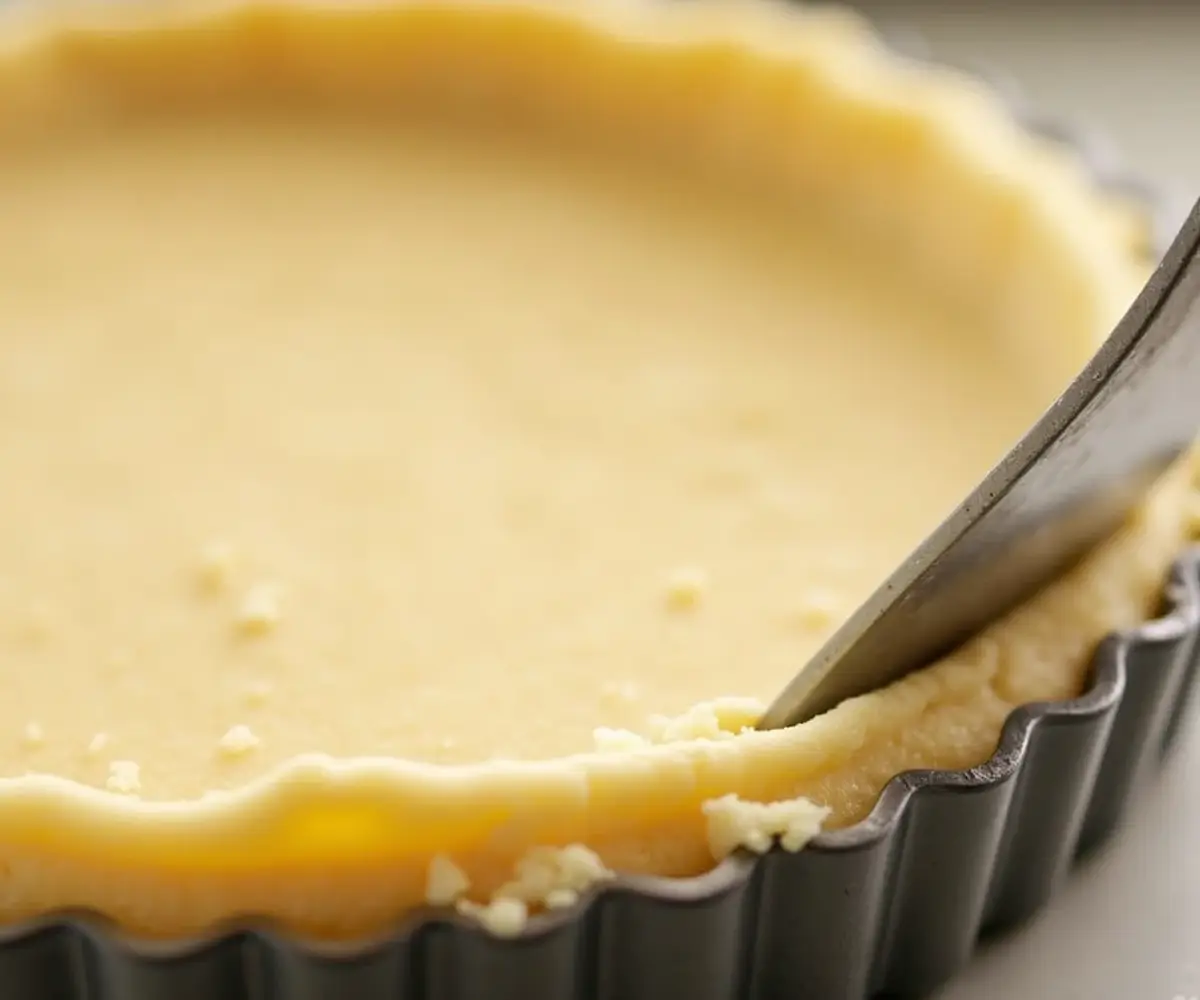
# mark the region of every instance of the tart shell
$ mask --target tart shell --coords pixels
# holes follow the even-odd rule
[[[983,765],[965,771],[912,771],[891,779],[868,818],[850,827],[821,833],[797,854],[775,849],[761,856],[741,850],[697,878],[618,877],[565,910],[533,916],[520,936],[501,940],[452,910],[426,909],[376,939],[334,943],[305,940],[264,922],[238,923],[188,941],[138,939],[96,914],[66,913],[0,930],[0,996],[7,1000],[353,1000],[747,1000],[800,997],[816,1000],[862,1000],[875,995],[924,995],[954,975],[968,959],[980,935],[1019,924],[1049,900],[1077,858],[1105,841],[1120,827],[1142,784],[1151,779],[1185,731],[1200,671],[1200,548],[1179,555],[1164,590],[1162,615],[1128,632],[1110,635],[1095,651],[1087,691],[1074,700],[1026,705],[1009,715],[995,753]],[[1151,216],[1155,257],[1174,233],[1174,216],[1142,186],[1095,158],[1096,144],[1028,110],[1019,95],[1006,94],[1021,125],[1053,142],[1070,145],[1106,188],[1141,203]]]

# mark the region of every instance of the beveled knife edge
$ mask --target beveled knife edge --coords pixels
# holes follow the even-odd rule
[[[899,567],[811,658],[763,715],[758,728],[776,728],[805,721],[850,697],[875,690],[942,656],[1055,577],[1119,525],[1173,460],[1192,444],[1200,427],[1200,205],[1198,201],[1148,282],[1091,361],[1035,425],[940,526]]]

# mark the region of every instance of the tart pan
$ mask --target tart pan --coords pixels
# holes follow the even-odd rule
[[[800,852],[734,853],[706,874],[692,879],[622,877],[606,884],[569,910],[534,916],[520,937],[500,940],[451,910],[419,911],[384,937],[337,946],[295,938],[263,921],[221,927],[202,939],[165,942],[133,938],[95,914],[64,913],[0,931],[0,999],[5,1000],[843,1000],[925,995],[954,975],[969,958],[981,934],[1017,924],[1037,911],[1056,889],[1076,858],[1106,840],[1121,823],[1139,786],[1152,777],[1183,732],[1200,672],[1200,548],[1179,555],[1166,582],[1161,617],[1105,639],[1094,653],[1087,692],[1070,701],[1024,705],[1007,718],[994,756],[968,771],[908,771],[889,781],[869,817],[852,827],[821,833]],[[1076,149],[1107,188],[1135,197],[1154,213],[1151,250],[1161,253],[1175,230],[1145,189],[1117,173],[1095,143],[1031,112],[1009,86],[996,87],[1029,131]],[[900,53],[924,58],[917,38],[884,34]]]

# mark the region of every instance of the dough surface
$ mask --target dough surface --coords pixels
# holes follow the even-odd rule
[[[718,860],[705,814],[763,815],[798,841],[816,812],[781,805],[808,799],[830,827],[861,820],[890,776],[910,767],[966,767],[985,761],[1014,706],[1080,693],[1093,644],[1153,613],[1165,570],[1190,533],[1192,460],[1181,462],[1127,527],[1077,569],[947,660],[785,733],[742,731],[820,642],[1036,418],[1093,351],[1146,273],[1136,218],[1096,192],[1073,161],[1026,138],[968,84],[889,63],[850,18],[745,5],[558,10],[512,2],[479,7],[415,2],[351,7],[228,5],[179,15],[93,13],[72,32],[10,29],[0,56],[0,483],[0,841],[0,917],[93,906],[143,934],[171,935],[251,912],[334,937],[374,929],[410,907],[457,898],[497,926],[516,927],[526,904],[504,888],[553,876],[560,904],[607,872],[700,876]]]
[[[11,285],[0,306],[0,481],[8,482],[0,523],[4,768],[9,775],[40,769],[105,786],[112,760],[136,761],[144,798],[186,798],[241,783],[302,752],[451,761],[552,757],[589,749],[596,726],[644,730],[649,714],[677,715],[696,703],[731,694],[769,700],[823,637],[923,535],[1051,399],[1089,345],[1062,343],[1033,359],[888,273],[884,260],[852,256],[792,212],[694,184],[451,131],[223,114],[207,120],[141,124],[21,150],[0,161],[0,263]]]

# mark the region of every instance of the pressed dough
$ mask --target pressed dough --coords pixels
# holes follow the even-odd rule
[[[743,38],[740,63],[688,63],[664,43],[660,68],[612,23],[499,4],[493,11],[411,5],[352,12],[232,7],[163,29],[134,19],[124,34],[30,35],[0,72],[0,483],[0,826],[7,856],[0,909],[15,917],[62,905],[96,905],[143,933],[174,934],[238,912],[266,912],[323,934],[359,932],[435,895],[487,900],[530,849],[582,845],[610,870],[684,876],[712,867],[703,804],[729,794],[764,803],[805,796],[839,826],[864,816],[886,779],[906,767],[979,764],[1016,704],[1078,693],[1091,645],[1106,631],[1144,618],[1185,532],[1191,465],[1182,463],[1130,527],[1082,568],[945,663],[788,733],[741,732],[809,654],[1039,415],[1086,359],[1143,274],[1128,216],[1093,195],[1067,164],[983,119],[977,144],[1019,164],[994,203],[971,149],[934,149],[933,92],[842,131],[845,214],[813,200],[841,175],[773,167],[795,133],[823,133],[764,84],[788,74]],[[846,21],[786,19],[812,69],[862,59]],[[736,143],[706,129],[700,93],[734,91],[758,131]],[[443,97],[446,81],[483,50],[478,93],[505,81],[500,97]],[[558,89],[515,78],[508,56],[533,52]],[[855,101],[818,77],[816,107],[854,119]],[[927,216],[936,193],[980,206],[977,219]],[[379,61],[353,73],[346,41],[370,37]],[[673,146],[645,141],[650,111],[672,124]],[[677,31],[669,15],[646,13],[639,30]],[[425,70],[409,79],[396,52],[421,52]],[[856,210],[905,198],[884,223]],[[883,151],[895,166],[889,189],[870,166]],[[322,885],[337,886],[335,903],[313,902]]]
[[[0,523],[6,692],[0,714],[8,773],[41,768],[103,785],[113,758],[139,762],[145,798],[191,797],[240,782],[299,753],[392,754],[430,761],[552,757],[590,747],[595,726],[642,728],[648,713],[673,715],[722,694],[771,698],[837,620],[887,572],[1038,412],[1088,348],[1063,341],[1035,361],[884,273],[883,261],[852,258],[793,217],[701,185],[599,170],[535,150],[376,123],[348,128],[255,115],[132,127],[0,161],[0,264],[13,290],[0,304],[0,479],[12,484]],[[242,610],[260,587],[278,587],[278,622],[248,629]],[[221,753],[220,738],[239,723],[262,739],[253,753]],[[43,730],[40,742],[21,739],[30,722]],[[97,732],[107,736],[102,752],[85,750]]]

